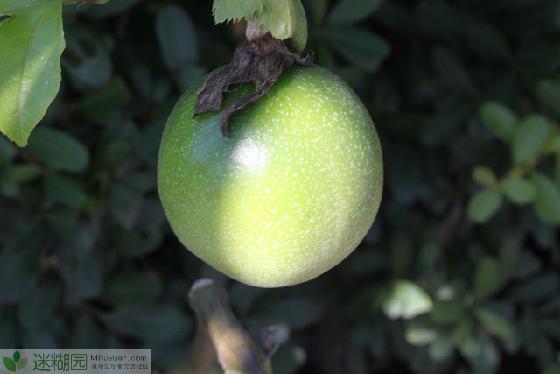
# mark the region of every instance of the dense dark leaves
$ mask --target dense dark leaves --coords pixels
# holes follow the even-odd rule
[[[525,372],[559,372],[556,354],[560,308],[558,268],[560,260],[556,227],[560,221],[560,138],[557,124],[560,105],[560,64],[558,8],[555,1],[406,0],[305,0],[311,26],[309,46],[315,51],[318,64],[329,67],[356,89],[375,120],[384,148],[386,187],[378,221],[359,249],[337,268],[308,284],[284,289],[257,289],[228,281],[232,306],[253,333],[272,323],[291,327],[291,340],[272,358],[276,373],[365,373],[395,370],[423,373],[464,372],[487,373],[522,362]],[[164,121],[180,94],[207,72],[230,61],[241,36],[238,26],[213,26],[209,2],[115,0],[103,5],[68,6],[64,12],[67,47],[62,57],[62,90],[45,119],[31,136],[29,149],[20,150],[0,136],[0,347],[151,347],[156,369],[173,368],[181,361],[192,337],[193,318],[185,296],[193,280],[202,276],[227,281],[185,250],[171,234],[160,207],[156,189],[157,152]]]

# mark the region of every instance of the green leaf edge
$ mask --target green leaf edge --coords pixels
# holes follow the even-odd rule
[[[255,21],[264,31],[269,32],[277,39],[284,40],[289,40],[292,48],[299,53],[303,52],[307,44],[308,36],[308,30],[306,13],[301,0],[251,0],[245,3],[249,5],[246,10],[234,14],[224,5],[224,1],[231,1],[229,0],[214,0],[213,11],[215,24],[219,24],[231,21],[238,21],[242,19],[248,22]],[[285,19],[278,19],[279,15],[270,4],[279,1],[284,1],[288,9]],[[285,27],[273,28],[272,24],[284,23]]]
[[[60,40],[56,41],[59,43],[57,52],[58,60],[58,67],[57,76],[55,80],[58,87],[53,97],[48,99],[49,103],[46,105],[41,117],[39,120],[32,124],[28,130],[23,127],[21,123],[18,123],[16,132],[11,131],[6,129],[6,130],[0,128],[0,132],[17,145],[22,148],[27,146],[28,140],[34,128],[39,124],[46,114],[48,109],[56,97],[60,88],[61,77],[60,58],[66,46],[64,35],[64,30],[62,24],[62,9],[63,1],[59,0],[61,9],[60,16],[61,31]]]

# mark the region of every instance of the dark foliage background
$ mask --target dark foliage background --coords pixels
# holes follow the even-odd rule
[[[232,305],[250,332],[272,323],[284,323],[292,329],[292,337],[273,358],[276,373],[559,373],[560,313],[559,248],[557,226],[560,221],[560,140],[556,121],[560,113],[560,2],[555,0],[306,0],[311,30],[310,47],[316,51],[317,62],[337,72],[356,89],[373,116],[383,144],[386,179],[383,204],[375,226],[358,250],[333,271],[301,286],[268,290],[248,287],[223,278],[184,249],[172,235],[161,210],[156,191],[157,150],[164,122],[179,95],[206,72],[228,62],[242,34],[242,25],[213,26],[210,1],[157,1],[113,0],[105,5],[65,6],[66,51],[63,56],[63,87],[48,115],[33,134],[28,149],[17,149],[3,137],[0,143],[0,347],[68,347],[76,348],[151,347],[156,370],[171,370],[185,357],[193,332],[193,316],[185,296],[194,279],[212,276],[227,285]]]

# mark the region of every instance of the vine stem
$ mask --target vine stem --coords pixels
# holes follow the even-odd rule
[[[247,22],[247,24],[245,32],[246,39],[249,41],[254,41],[258,39],[263,37],[266,33],[256,22],[255,20],[251,20]]]
[[[189,293],[189,302],[196,315],[197,321],[197,331],[188,363],[184,372],[200,374],[212,373],[216,372],[216,362],[221,368],[222,372],[240,374],[272,374],[271,362],[243,328],[231,310],[228,304],[226,291],[222,286],[210,279],[200,279],[194,283]]]

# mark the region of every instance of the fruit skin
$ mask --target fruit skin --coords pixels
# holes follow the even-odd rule
[[[371,118],[355,93],[339,78],[325,69],[313,66],[291,68],[285,72],[270,93],[256,103],[235,114],[230,123],[230,136],[224,139],[220,133],[219,112],[192,117],[199,85],[182,96],[168,119],[160,147],[158,171],[158,187],[164,210],[173,230],[183,245],[214,268],[243,283],[263,287],[278,287],[298,284],[316,277],[338,264],[355,249],[367,233],[374,220],[380,204],[383,178],[381,146]],[[249,92],[250,87],[241,87],[228,94],[222,108]]]

